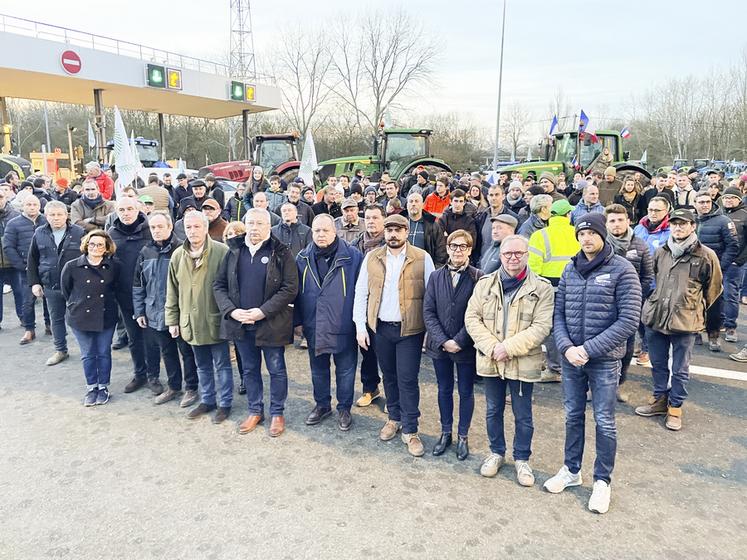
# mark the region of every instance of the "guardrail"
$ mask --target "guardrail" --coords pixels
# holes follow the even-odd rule
[[[56,41],[67,44],[139,59],[148,62],[153,62],[184,69],[189,69],[222,76],[231,77],[228,65],[212,61],[184,55],[131,42],[54,25],[3,14],[0,14],[0,31],[29,36],[36,38]],[[258,74],[247,79],[261,79],[273,84],[277,83],[274,77],[262,74]]]

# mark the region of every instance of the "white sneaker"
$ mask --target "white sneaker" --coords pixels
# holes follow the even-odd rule
[[[593,512],[600,514],[608,512],[611,495],[611,490],[609,484],[601,480],[594,481],[593,491],[588,504],[588,509]]]
[[[528,487],[532,487],[535,482],[535,478],[532,470],[527,461],[516,461],[515,466],[517,477],[517,481],[521,486]]]
[[[491,453],[484,461],[480,469],[480,474],[484,477],[495,477],[503,464],[504,460],[504,457],[500,455],[495,453]]]
[[[577,486],[582,485],[582,479],[580,472],[576,474],[572,474],[564,464],[563,466],[556,475],[546,481],[543,486],[548,492],[556,494],[561,492],[568,487]]]

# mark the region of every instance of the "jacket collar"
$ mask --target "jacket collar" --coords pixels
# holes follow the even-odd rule
[[[527,267],[527,274],[526,278],[515,294],[513,299],[519,299],[536,288],[538,280],[537,279],[537,275]],[[490,289],[490,293],[503,300],[503,292],[500,281],[500,271],[496,271],[489,276],[492,276],[492,284]]]

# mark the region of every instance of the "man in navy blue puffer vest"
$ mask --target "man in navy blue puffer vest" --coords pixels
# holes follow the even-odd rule
[[[544,486],[550,493],[558,493],[570,486],[582,484],[580,472],[584,446],[584,429],[587,388],[591,390],[596,432],[596,454],[593,491],[588,506],[591,511],[604,514],[609,508],[611,475],[614,467],[616,451],[615,403],[622,358],[625,354],[627,339],[635,333],[640,319],[642,291],[638,276],[633,266],[624,258],[615,254],[613,247],[606,240],[606,225],[604,214],[587,214],[577,219],[575,232],[582,249],[565,268],[556,293],[554,317],[554,337],[559,352],[562,356],[562,382],[566,420],[565,455],[564,466]]]

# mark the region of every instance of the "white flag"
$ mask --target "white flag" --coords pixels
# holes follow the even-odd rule
[[[121,189],[126,186],[131,185],[136,176],[137,167],[133,158],[125,128],[123,123],[122,118],[117,106],[114,106],[114,150],[113,148],[114,161],[118,177],[116,185],[117,196],[121,196]]]
[[[318,166],[317,158],[312,134],[310,129],[308,129],[306,135],[301,162],[300,168],[298,176],[302,178],[305,185],[314,187],[314,173]]]
[[[132,154],[133,160],[135,163],[136,173],[143,168],[142,163],[139,158],[140,158],[135,141],[134,130],[132,130],[130,137],[130,146]]]
[[[88,122],[88,146],[90,150],[94,149],[96,145],[96,142],[93,128],[92,127],[90,120]]]
[[[643,153],[641,157],[640,162],[644,165],[648,164],[647,163],[647,148]]]

